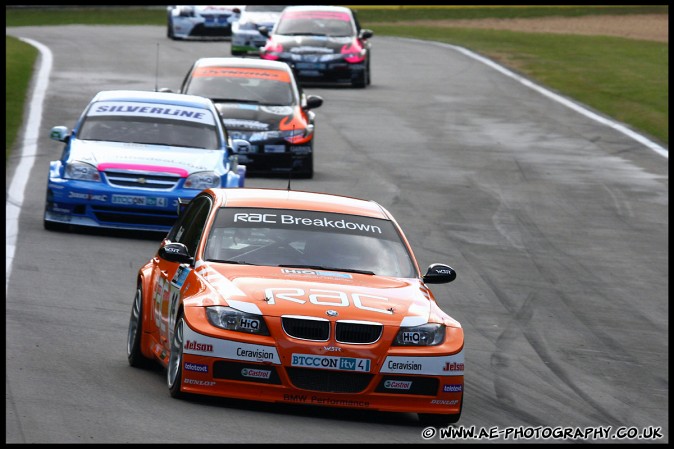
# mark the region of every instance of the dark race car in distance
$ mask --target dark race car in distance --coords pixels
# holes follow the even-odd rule
[[[306,95],[298,85],[290,68],[286,63],[252,58],[227,57],[223,58],[199,58],[186,74],[180,89],[181,93],[207,97],[213,101],[230,136],[248,141],[250,145],[247,153],[239,152],[239,162],[247,166],[247,175],[269,175],[291,176],[295,178],[312,178],[314,170],[313,160],[315,125],[315,109],[322,105],[323,99],[316,95]]]
[[[349,84],[355,87],[365,87],[371,83],[371,44],[369,40],[373,35],[372,30],[361,28],[355,12],[349,8],[340,6],[303,6],[286,7],[274,28],[270,30],[265,27],[259,27],[260,33],[267,36],[268,40],[260,52],[261,59],[283,61],[292,66],[299,83],[310,83]]]

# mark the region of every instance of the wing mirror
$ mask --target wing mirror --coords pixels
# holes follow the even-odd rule
[[[249,141],[242,139],[232,139],[232,144],[231,148],[234,153],[241,153],[245,154],[249,153],[251,149],[251,145]]]
[[[317,95],[307,95],[306,98],[306,105],[305,109],[314,109],[320,107],[323,103],[323,98]]]
[[[270,32],[267,26],[260,26],[258,27],[258,32],[263,36],[265,37],[269,37]]]
[[[50,135],[50,139],[62,142],[67,142],[69,138],[69,129],[65,126],[54,126],[51,130]]]
[[[423,281],[426,283],[433,284],[448,283],[454,281],[456,278],[456,271],[449,266],[444,264],[435,263],[430,265],[426,273],[423,277]]]
[[[193,260],[192,256],[189,255],[187,247],[181,243],[167,243],[161,247],[158,252],[159,257],[171,262],[185,263],[190,264]]]
[[[359,38],[362,39],[367,39],[371,38],[374,34],[374,32],[370,29],[361,29],[359,33]]]

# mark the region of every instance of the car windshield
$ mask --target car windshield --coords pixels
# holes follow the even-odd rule
[[[309,12],[288,12],[284,13],[280,20],[274,34],[285,35],[313,35],[337,37],[355,36],[355,29],[352,24],[350,16],[346,13],[334,12],[311,11]]]
[[[415,269],[411,257],[391,221],[361,216],[309,211],[248,208],[221,208],[210,231],[204,255],[205,260],[227,263],[274,266],[296,269],[349,272],[408,278],[415,277]]]
[[[295,97],[289,73],[284,71],[253,68],[225,67],[196,67],[183,93],[206,97],[216,102],[231,102],[254,103],[264,105],[280,105],[287,106],[295,104]]]
[[[282,12],[287,5],[246,5],[245,10],[247,12]]]
[[[193,108],[161,105],[148,105],[117,102],[100,102],[92,106],[87,112],[87,116],[81,125],[77,137],[81,140],[108,141],[116,142],[176,146],[207,149],[220,149],[220,138],[211,111]]]

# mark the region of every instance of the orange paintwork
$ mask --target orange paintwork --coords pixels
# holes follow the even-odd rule
[[[156,256],[139,270],[139,280],[144,294],[141,351],[167,367],[170,340],[175,318],[182,310],[187,325],[182,366],[182,392],[272,402],[283,402],[401,412],[440,414],[459,414],[462,406],[464,334],[460,324],[440,309],[430,289],[423,283],[418,265],[414,260],[417,278],[397,278],[359,274],[339,274],[284,271],[282,267],[223,264],[200,260],[205,243],[200,242],[194,266],[179,268],[179,264],[166,261]],[[244,207],[307,210],[358,215],[393,220],[389,213],[377,203],[348,197],[287,190],[241,188],[206,190],[216,207]],[[339,319],[383,324],[383,332],[377,341],[365,344],[339,343],[331,333],[327,341],[312,341],[292,337],[283,329],[281,316],[313,317],[329,322],[332,330]],[[368,370],[357,371],[302,368],[328,375],[339,372],[346,376],[372,376],[360,393],[316,391],[293,384],[292,377],[293,363],[331,363],[334,358],[346,367],[357,366]],[[243,311],[262,314],[271,335],[256,335],[224,329],[211,325],[206,316],[206,307],[213,305],[230,306]],[[422,324],[427,322],[447,325],[444,343],[436,346],[390,346],[402,323]],[[435,386],[431,393],[409,394],[410,389],[422,383]],[[181,270],[188,270],[187,274],[177,283]],[[328,310],[336,312],[337,316],[326,314]],[[410,245],[402,234],[404,245]]]
[[[206,66],[195,68],[192,77],[219,77],[242,78],[255,78],[281,82],[290,83],[290,74],[284,71],[264,69],[239,67],[227,67]]]

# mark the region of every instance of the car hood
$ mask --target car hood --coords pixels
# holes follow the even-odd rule
[[[340,320],[356,320],[377,322],[385,325],[412,326],[427,323],[433,309],[426,289],[418,279],[403,279],[324,270],[266,267],[234,266],[230,264],[206,263],[198,269],[220,295],[206,295],[197,306],[227,305],[241,311],[269,316],[291,315],[317,317],[327,319],[332,316]]]
[[[196,13],[200,15],[217,14],[232,14],[233,12],[234,6],[214,5],[192,5]]]
[[[240,103],[225,103],[217,102],[215,104],[228,131],[249,132],[260,132],[278,130],[292,130],[293,128],[302,129],[306,128],[306,124],[301,119],[298,107],[288,106],[270,106]]]
[[[339,54],[344,46],[353,42],[353,37],[304,36],[295,36],[273,35],[274,42],[282,45],[284,51],[299,54]]]
[[[240,20],[240,22],[250,22],[254,23],[259,26],[263,26],[272,27],[278,20],[280,16],[280,12],[250,12],[245,14]]]
[[[166,146],[94,141],[72,140],[70,147],[68,161],[80,161],[88,163],[102,170],[109,168],[132,169],[153,172],[169,171],[182,173],[182,177],[198,171],[224,169],[224,150],[211,150]]]

